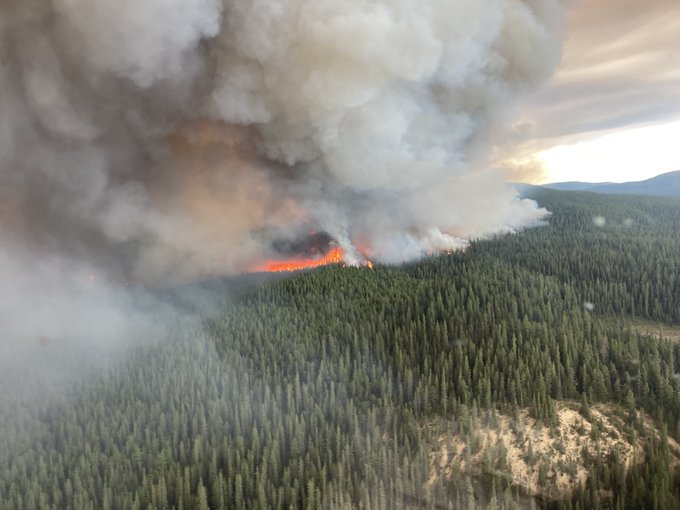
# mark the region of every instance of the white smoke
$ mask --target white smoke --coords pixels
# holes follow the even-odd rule
[[[350,261],[358,255],[353,245],[360,239],[375,259],[394,263],[432,251],[464,248],[467,240],[536,223],[546,212],[519,198],[492,173],[485,170],[490,134],[517,97],[535,87],[551,73],[559,58],[562,7],[559,0],[341,0],[145,0],[11,0],[0,5],[0,138],[1,232],[16,254],[22,250],[80,260],[105,269],[113,278],[152,281],[184,280],[246,270],[271,254],[271,233],[309,227],[326,232],[345,248]]]

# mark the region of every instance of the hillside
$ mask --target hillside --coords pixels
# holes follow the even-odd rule
[[[573,181],[547,184],[542,185],[547,188],[565,191],[584,191],[608,194],[642,195],[657,196],[680,197],[680,171],[675,171],[662,174],[646,180],[620,183],[590,183]]]
[[[599,195],[538,189],[533,196],[553,213],[547,226],[472,244],[466,252],[434,257],[400,267],[352,268],[330,267],[271,281],[214,282],[212,292],[223,301],[218,310],[198,310],[200,321],[173,326],[162,343],[140,345],[105,370],[74,386],[65,398],[29,403],[0,398],[0,509],[57,508],[221,509],[358,508],[525,508],[531,504],[546,508],[677,508],[680,504],[675,442],[680,436],[680,342],[641,328],[640,324],[680,325],[680,199]],[[35,357],[49,356],[53,344],[35,347]],[[587,456],[573,451],[579,441],[590,446]],[[501,435],[507,449],[504,463],[497,440]],[[220,294],[230,287],[239,289],[227,300]]]
[[[587,485],[593,459],[616,459],[625,469],[645,464],[645,444],[640,438],[651,434],[660,435],[648,417],[637,417],[636,428],[631,426],[630,414],[615,406],[601,404],[584,409],[577,402],[561,401],[557,403],[556,426],[546,428],[525,409],[511,415],[494,411],[483,413],[471,422],[470,428],[452,434],[452,423],[442,418],[433,420],[428,429],[432,437],[432,450],[430,456],[431,475],[428,484],[443,478],[450,480],[463,476],[482,476],[489,473],[509,480],[512,485],[531,495],[558,499],[572,496],[576,487]],[[677,469],[680,456],[680,446],[674,439],[668,438],[671,467]]]

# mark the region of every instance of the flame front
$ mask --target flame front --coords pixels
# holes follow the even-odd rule
[[[254,269],[255,272],[289,272],[320,267],[325,265],[341,263],[344,257],[344,253],[342,249],[338,247],[333,247],[327,254],[320,258],[281,260],[274,260],[268,261]]]

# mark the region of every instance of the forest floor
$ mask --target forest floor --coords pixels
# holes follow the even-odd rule
[[[656,322],[635,318],[631,323],[633,328],[640,333],[648,336],[665,338],[675,342],[680,342],[680,326],[676,325]]]
[[[426,426],[432,437],[430,449],[430,484],[442,476],[450,479],[461,474],[476,475],[487,474],[508,479],[515,485],[534,495],[552,498],[566,497],[580,484],[585,484],[593,457],[605,458],[616,451],[626,465],[644,461],[643,443],[630,425],[631,420],[622,409],[612,405],[591,405],[588,419],[579,412],[580,403],[571,401],[557,402],[558,425],[552,429],[535,421],[526,409],[513,416],[497,413],[484,413],[472,422],[471,433],[450,433],[458,428],[451,420],[435,419]],[[669,444],[676,466],[680,463],[680,445],[671,439]],[[646,428],[654,427],[653,420],[642,417]]]

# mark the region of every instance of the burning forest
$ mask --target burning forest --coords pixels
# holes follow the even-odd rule
[[[8,292],[0,296],[3,359],[19,367],[13,353],[16,345],[34,345],[37,338],[72,338],[77,350],[86,345],[111,346],[130,329],[147,323],[145,312],[133,320],[125,302],[138,309],[132,290],[166,288],[252,271],[288,271],[334,264],[353,266],[402,263],[432,253],[464,249],[470,240],[539,223],[547,212],[531,200],[521,199],[489,166],[489,149],[517,99],[547,78],[559,60],[562,7],[558,0],[503,0],[481,3],[475,0],[397,1],[316,1],[300,0],[237,2],[226,0],[25,0],[0,2],[0,279]]]
[[[599,198],[546,189],[519,192],[502,176],[501,159],[532,172],[542,153],[548,131],[519,102],[550,78],[560,61],[565,0],[0,0],[0,508],[154,508],[159,509],[334,508],[680,508],[680,443],[670,448],[668,438],[680,439],[680,344],[665,336],[680,320],[679,204],[670,200]],[[541,107],[577,117],[586,82],[596,89],[596,103],[619,104],[639,80],[617,89],[602,78],[613,69],[629,69],[642,36],[629,9],[638,3],[658,17],[641,18],[644,28],[676,33],[662,10],[630,0],[627,6],[598,6],[595,28],[608,36],[607,47],[578,46],[585,64],[555,78],[553,92],[538,98]],[[599,106],[587,125],[609,130],[609,121],[638,115],[626,107],[606,116]],[[609,35],[630,31],[628,46]],[[624,31],[599,20],[626,20]]]
[[[342,250],[336,247],[331,249],[327,254],[317,258],[294,258],[286,260],[272,260],[268,261],[252,270],[256,272],[289,272],[320,267],[331,264],[338,264],[342,262],[344,258],[344,254]]]
[[[324,256],[352,265],[363,262],[354,240],[367,245],[373,260],[392,264],[435,251],[460,249],[471,239],[534,224],[546,214],[531,201],[521,199],[488,168],[487,149],[515,99],[547,78],[559,59],[561,6],[557,0],[502,0],[483,4],[469,0],[381,2],[287,0],[244,3],[216,0],[87,1],[79,0],[28,0],[0,5],[0,108],[1,228],[4,256],[17,261],[55,256],[94,266],[109,277],[144,282],[169,283],[245,271],[282,259],[272,247],[273,239],[309,229],[326,232],[337,248]],[[265,230],[275,234],[269,239],[257,234]]]
[[[341,264],[346,267],[346,254],[326,232],[311,232],[296,240],[279,239],[274,241],[271,246],[276,255],[271,259],[250,268],[250,272],[290,272],[316,268],[328,265],[336,265]],[[367,249],[362,247],[354,249],[358,256],[353,264],[373,269],[373,263],[370,259],[370,255]]]

